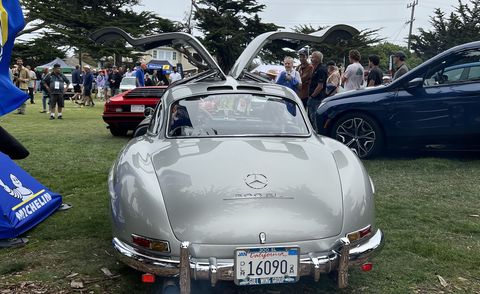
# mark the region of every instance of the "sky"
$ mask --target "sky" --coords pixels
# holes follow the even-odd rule
[[[270,22],[290,30],[297,25],[310,24],[315,27],[320,26],[331,26],[337,24],[348,24],[360,30],[367,29],[380,29],[379,36],[386,39],[386,41],[400,45],[406,46],[409,29],[409,25],[404,23],[410,19],[411,13],[411,8],[407,8],[407,4],[415,0],[258,0],[258,3],[266,5],[265,9],[259,14],[264,22]],[[136,10],[146,10],[156,12],[159,16],[175,21],[184,22],[191,6],[191,0],[142,0],[143,5]],[[412,34],[418,33],[418,27],[427,30],[432,27],[429,22],[435,8],[439,8],[448,14],[458,5],[458,0],[417,0],[419,4],[415,8],[415,18]]]

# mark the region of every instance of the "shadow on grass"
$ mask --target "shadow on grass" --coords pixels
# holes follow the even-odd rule
[[[446,149],[396,149],[388,150],[383,153],[378,157],[374,159],[387,160],[411,160],[425,158],[454,159],[463,160],[480,160],[480,148],[476,149],[470,149],[466,148],[462,149],[444,148]]]

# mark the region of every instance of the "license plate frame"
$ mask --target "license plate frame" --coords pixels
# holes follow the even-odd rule
[[[139,113],[143,113],[145,110],[145,105],[131,105],[131,112]]]
[[[258,285],[293,283],[298,282],[300,275],[299,276],[300,262],[300,250],[299,246],[263,246],[259,247],[244,247],[236,248],[234,252],[234,283],[239,286]],[[246,265],[248,260],[252,261],[256,260],[258,262],[252,264],[253,269],[260,266],[261,262],[270,261],[270,266],[272,266],[272,260],[285,260],[287,263],[287,273],[283,277],[272,275],[254,275],[244,274],[244,279],[239,273],[243,269],[244,271],[251,272],[250,266]],[[261,254],[271,254],[273,253],[277,254],[281,253],[283,256],[275,257],[265,257],[265,255],[261,256]],[[250,254],[258,254],[252,259]],[[266,270],[267,264],[263,264],[265,272]],[[292,268],[293,265],[293,273],[291,272]],[[242,266],[242,260],[244,263]],[[279,261],[280,264],[283,261]],[[262,260],[258,263],[261,258]]]

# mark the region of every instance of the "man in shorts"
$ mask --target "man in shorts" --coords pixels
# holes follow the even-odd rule
[[[86,65],[84,67],[84,73],[85,71],[83,82],[83,90],[84,102],[80,104],[82,104],[88,106],[92,106],[92,108],[95,104],[91,96],[92,94],[93,83],[94,79],[90,66]]]
[[[73,97],[71,97],[71,101],[73,102],[76,100],[81,100],[82,92],[81,86],[82,84],[82,78],[80,69],[79,65],[76,65],[74,70],[72,72],[72,80],[74,92],[75,93]]]
[[[64,106],[64,95],[67,88],[70,82],[61,72],[60,64],[54,64],[52,73],[47,75],[44,80],[44,86],[50,96],[50,120],[55,119],[55,108],[57,105],[57,118],[62,120],[62,109]]]

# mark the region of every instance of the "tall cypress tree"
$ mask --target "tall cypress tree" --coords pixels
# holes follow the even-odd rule
[[[122,41],[112,46],[100,46],[93,43],[88,36],[97,29],[109,26],[113,26],[121,28],[134,36],[145,35],[165,31],[179,31],[179,26],[171,21],[160,17],[154,13],[149,11],[135,12],[132,7],[139,4],[141,0],[92,0],[74,1],[52,0],[21,0],[27,25],[23,33],[36,32],[38,36],[53,47],[62,49],[63,51],[72,50],[79,52],[86,53],[95,58],[112,55],[133,57],[132,48],[127,48]]]
[[[431,18],[430,22],[433,28],[430,30],[419,29],[420,34],[412,36],[412,50],[424,60],[428,59],[439,53],[457,45],[469,42],[480,40],[480,0],[471,0],[470,5],[459,0],[455,10],[448,16],[441,9],[437,8]]]
[[[196,6],[194,17],[198,29],[204,34],[203,43],[210,52],[214,54],[220,66],[224,71],[228,71],[233,65],[235,61],[252,39],[259,34],[269,31],[275,31],[278,27],[272,23],[263,23],[258,15],[266,6],[258,4],[256,0],[239,0],[235,1],[229,0],[200,0]]]

